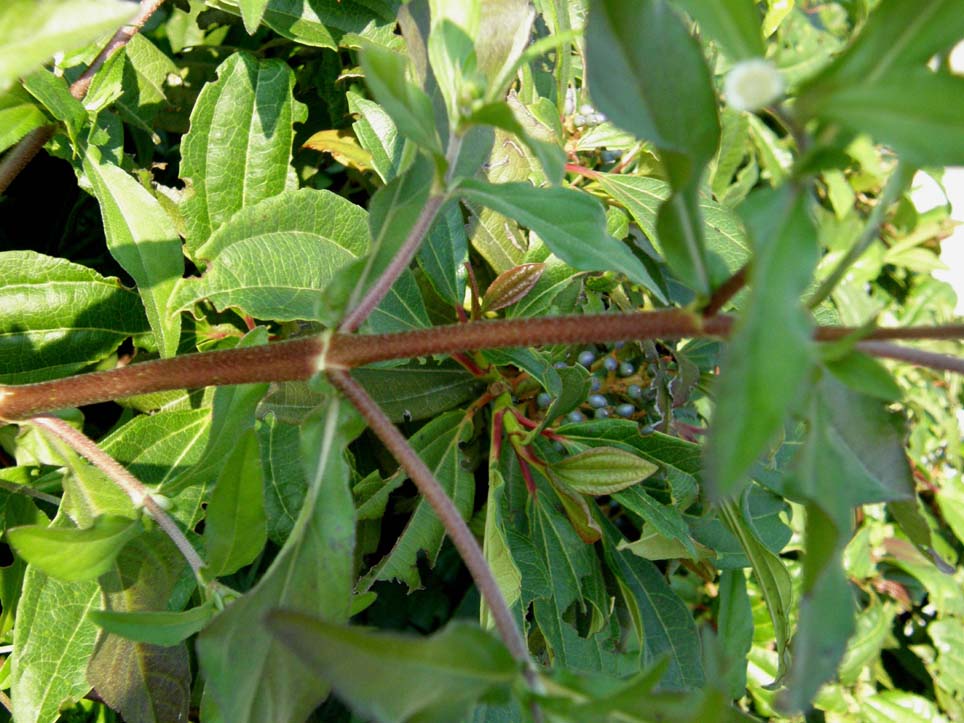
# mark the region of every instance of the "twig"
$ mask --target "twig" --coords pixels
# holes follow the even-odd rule
[[[0,488],[12,494],[20,494],[34,498],[55,505],[60,505],[61,499],[55,496],[35,489],[27,485],[13,483],[6,480],[0,480]]]
[[[877,202],[868,217],[860,237],[819,286],[807,303],[808,308],[813,309],[829,296],[851,266],[878,237],[878,233],[889,207],[895,202],[912,175],[914,169],[903,162],[899,163],[889,178]]]
[[[322,339],[313,337],[248,348],[193,354],[44,382],[14,386],[0,385],[0,421],[16,422],[45,411],[102,402],[144,393],[186,388],[259,382],[308,380],[320,369],[348,369],[377,361],[498,348],[640,340],[712,337],[727,338],[735,319],[725,314],[706,318],[681,310],[653,311],[472,322],[399,333],[371,335],[331,334],[327,350]],[[878,328],[865,335],[863,340],[964,340],[964,324],[951,325]],[[815,341],[837,341],[856,333],[857,328],[827,326],[814,329]]]
[[[872,341],[863,341],[856,344],[857,349],[873,356],[893,359],[908,362],[916,365],[944,371],[951,371],[964,375],[964,358],[896,345],[888,342]]]
[[[710,317],[714,316],[721,310],[725,303],[731,299],[746,284],[749,272],[749,262],[737,271],[728,279],[714,291],[702,312],[704,317]]]
[[[64,442],[106,474],[111,481],[127,494],[136,507],[142,507],[172,541],[182,554],[194,573],[197,579],[201,580],[201,569],[206,565],[191,544],[176,524],[158,504],[148,488],[109,455],[102,451],[94,441],[59,418],[45,415],[30,418],[29,422],[48,431]]]
[[[526,642],[516,623],[477,541],[454,505],[429,469],[386,415],[360,384],[345,370],[332,370],[328,375],[330,382],[348,398],[363,416],[372,430],[394,456],[435,512],[466,565],[492,615],[496,628],[513,657],[524,664],[529,672],[535,671]]]
[[[436,194],[429,197],[399,251],[379,278],[365,294],[361,300],[346,314],[339,328],[341,333],[349,333],[356,330],[378,305],[404,270],[409,266],[425,236],[428,232],[446,198],[445,194]]]
[[[131,21],[116,32],[83,73],[70,87],[71,94],[78,100],[83,99],[95,74],[111,56],[128,43],[133,36],[137,34],[165,0],[141,0],[139,12]],[[0,195],[6,190],[19,173],[23,170],[55,133],[56,126],[52,125],[36,129],[23,138],[0,162]]]
[[[13,713],[13,705],[11,700],[7,694],[0,690],[0,703],[9,713]]]

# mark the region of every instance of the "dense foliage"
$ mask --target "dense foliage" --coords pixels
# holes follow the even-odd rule
[[[958,561],[964,549],[960,379],[953,290],[930,276],[949,225],[946,206],[920,212],[909,199],[911,177],[964,162],[964,79],[951,71],[947,55],[964,37],[960,0],[413,0],[182,0],[141,3],[142,33],[121,35],[107,60],[97,53],[138,7],[119,0],[5,0],[0,18],[0,385],[0,508],[6,555],[0,574],[3,702],[16,722],[519,721],[964,720],[964,597]],[[223,357],[236,371],[282,340],[322,338],[304,372],[252,373],[242,385],[192,365],[192,352],[245,349]],[[109,385],[71,398],[71,375],[120,367],[134,372],[121,400]],[[463,349],[448,329],[405,359],[395,334],[454,324],[482,331]],[[509,613],[492,599],[457,532],[466,520]],[[57,412],[31,420],[10,412],[20,385],[53,380],[30,411]],[[407,455],[413,449],[455,506],[456,520],[445,518]],[[345,373],[345,340],[354,331],[374,362]],[[394,442],[365,403],[366,391],[407,439]],[[909,327],[915,347],[892,345],[880,327]],[[585,320],[527,326],[526,318],[586,315]]]

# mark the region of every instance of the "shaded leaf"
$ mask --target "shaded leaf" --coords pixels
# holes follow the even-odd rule
[[[88,614],[88,618],[105,631],[129,640],[161,646],[171,646],[181,642],[202,630],[217,612],[212,603],[206,603],[200,606],[183,611],[155,611],[133,612],[106,610],[91,610]]]
[[[269,614],[267,622],[271,630],[318,675],[330,681],[338,695],[358,713],[379,721],[398,722],[414,719],[440,723],[460,719],[474,701],[492,691],[508,687],[519,674],[518,665],[500,642],[477,627],[456,622],[427,638],[334,625],[304,614],[279,610]]]
[[[17,553],[31,565],[51,576],[66,581],[92,580],[110,569],[114,560],[126,543],[143,531],[137,520],[123,517],[104,516],[95,519],[92,526],[83,528],[35,526],[14,527],[6,530],[7,538]]]

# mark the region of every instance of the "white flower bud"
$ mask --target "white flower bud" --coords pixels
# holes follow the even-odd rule
[[[737,110],[756,111],[777,99],[784,93],[784,82],[779,72],[770,61],[759,58],[738,62],[731,68],[724,81],[724,93],[730,106]]]

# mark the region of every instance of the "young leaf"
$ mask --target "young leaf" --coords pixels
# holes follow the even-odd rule
[[[293,138],[292,123],[301,119],[292,96],[294,76],[287,64],[277,59],[260,60],[246,53],[240,52],[232,55],[218,67],[218,80],[203,87],[191,114],[191,128],[181,141],[182,160],[180,173],[188,187],[181,207],[187,228],[187,246],[192,253],[239,210],[281,193],[289,186],[289,163]]]
[[[84,528],[29,526],[11,528],[6,531],[7,538],[14,550],[31,565],[51,576],[66,581],[77,581],[94,579],[109,570],[114,560],[125,544],[142,532],[139,522],[126,517],[102,516],[95,519],[92,526]]]
[[[800,396],[802,385],[812,365],[811,323],[800,302],[800,296],[808,285],[816,260],[816,244],[806,196],[786,187],[773,191],[759,192],[748,200],[749,226],[757,247],[751,273],[751,293],[721,363],[721,374],[717,387],[717,400],[707,450],[707,480],[718,499],[737,494],[747,482],[746,473],[780,428],[791,406]]]
[[[518,565],[513,557],[507,541],[507,529],[503,506],[505,491],[505,481],[496,464],[489,467],[489,481],[486,504],[485,525],[482,546],[485,558],[491,569],[507,605],[511,609],[520,599],[522,592],[522,577]],[[483,603],[480,608],[480,623],[484,629],[491,629],[494,625],[489,607]]]
[[[464,304],[466,277],[464,262],[467,258],[468,242],[462,217],[457,201],[451,201],[440,209],[437,219],[418,252],[417,261],[438,294],[453,305]]]
[[[551,477],[563,482],[579,493],[596,496],[611,494],[636,484],[658,471],[658,466],[631,453],[612,447],[595,447],[552,464],[548,468]]]
[[[312,135],[308,140],[303,143],[303,147],[330,154],[334,160],[343,165],[363,172],[371,169],[372,156],[369,152],[359,145],[354,135],[349,131],[342,129],[320,131]]]
[[[431,101],[426,93],[407,79],[408,62],[404,56],[376,45],[368,45],[362,54],[361,61],[367,83],[375,97],[395,123],[399,131],[434,156],[441,157],[442,147],[435,127]]]
[[[266,524],[262,474],[257,437],[254,430],[249,428],[235,442],[234,446],[224,460],[208,504],[204,533],[207,552],[207,566],[212,578],[228,575],[254,560],[266,543]]]
[[[205,603],[200,606],[183,611],[146,611],[132,612],[109,610],[91,610],[88,614],[88,619],[107,632],[120,636],[129,640],[161,646],[174,646],[203,629],[216,613],[213,603]]]
[[[171,357],[177,351],[181,326],[181,315],[170,309],[170,301],[176,284],[184,274],[184,262],[177,230],[155,197],[122,169],[108,162],[102,162],[99,151],[89,147],[83,166],[100,206],[108,248],[115,259],[134,279],[162,357]]]
[[[302,452],[309,461],[309,490],[292,533],[258,584],[218,615],[200,635],[196,644],[200,664],[223,719],[235,723],[287,722],[302,721],[327,696],[328,688],[284,647],[274,640],[264,625],[265,613],[280,606],[317,615],[334,622],[346,621],[352,598],[355,515],[348,483],[349,470],[343,455],[348,444],[361,430],[356,417],[336,398],[332,398],[320,419],[305,424]]]
[[[399,137],[398,130],[393,120],[380,105],[350,90],[346,95],[349,110],[358,117],[352,127],[362,147],[371,154],[372,166],[383,182],[388,183],[398,174],[402,166],[402,158],[405,145],[404,138]]]
[[[517,302],[528,294],[538,281],[545,269],[545,264],[539,263],[530,263],[515,267],[500,274],[495,278],[483,294],[482,305],[483,311],[493,311],[501,309]]]
[[[472,625],[454,622],[427,639],[396,633],[375,632],[331,624],[312,616],[278,609],[268,615],[267,623],[272,632],[298,655],[317,675],[330,682],[337,693],[357,714],[386,723],[396,723],[416,719],[425,723],[443,723],[461,719],[474,701],[490,693],[506,689],[519,675],[518,665],[501,643],[489,634]]]
[[[88,116],[84,105],[71,94],[65,79],[54,75],[46,69],[41,69],[23,80],[23,86],[32,96],[38,100],[54,119],[63,122],[72,145],[76,153],[81,128]]]
[[[656,298],[665,301],[659,288],[639,259],[623,244],[606,233],[605,213],[597,201],[588,195],[571,189],[557,188],[538,188],[526,183],[491,184],[471,179],[463,179],[459,185],[459,192],[469,201],[483,205],[515,220],[537,233],[554,254],[573,268],[583,271],[616,270],[648,289]]]
[[[39,3],[34,0],[9,0],[0,7],[0,92],[8,89],[17,78],[29,74],[57,53],[78,50],[104,33],[116,31],[136,14],[137,8],[119,0],[68,0],[56,3]]]

